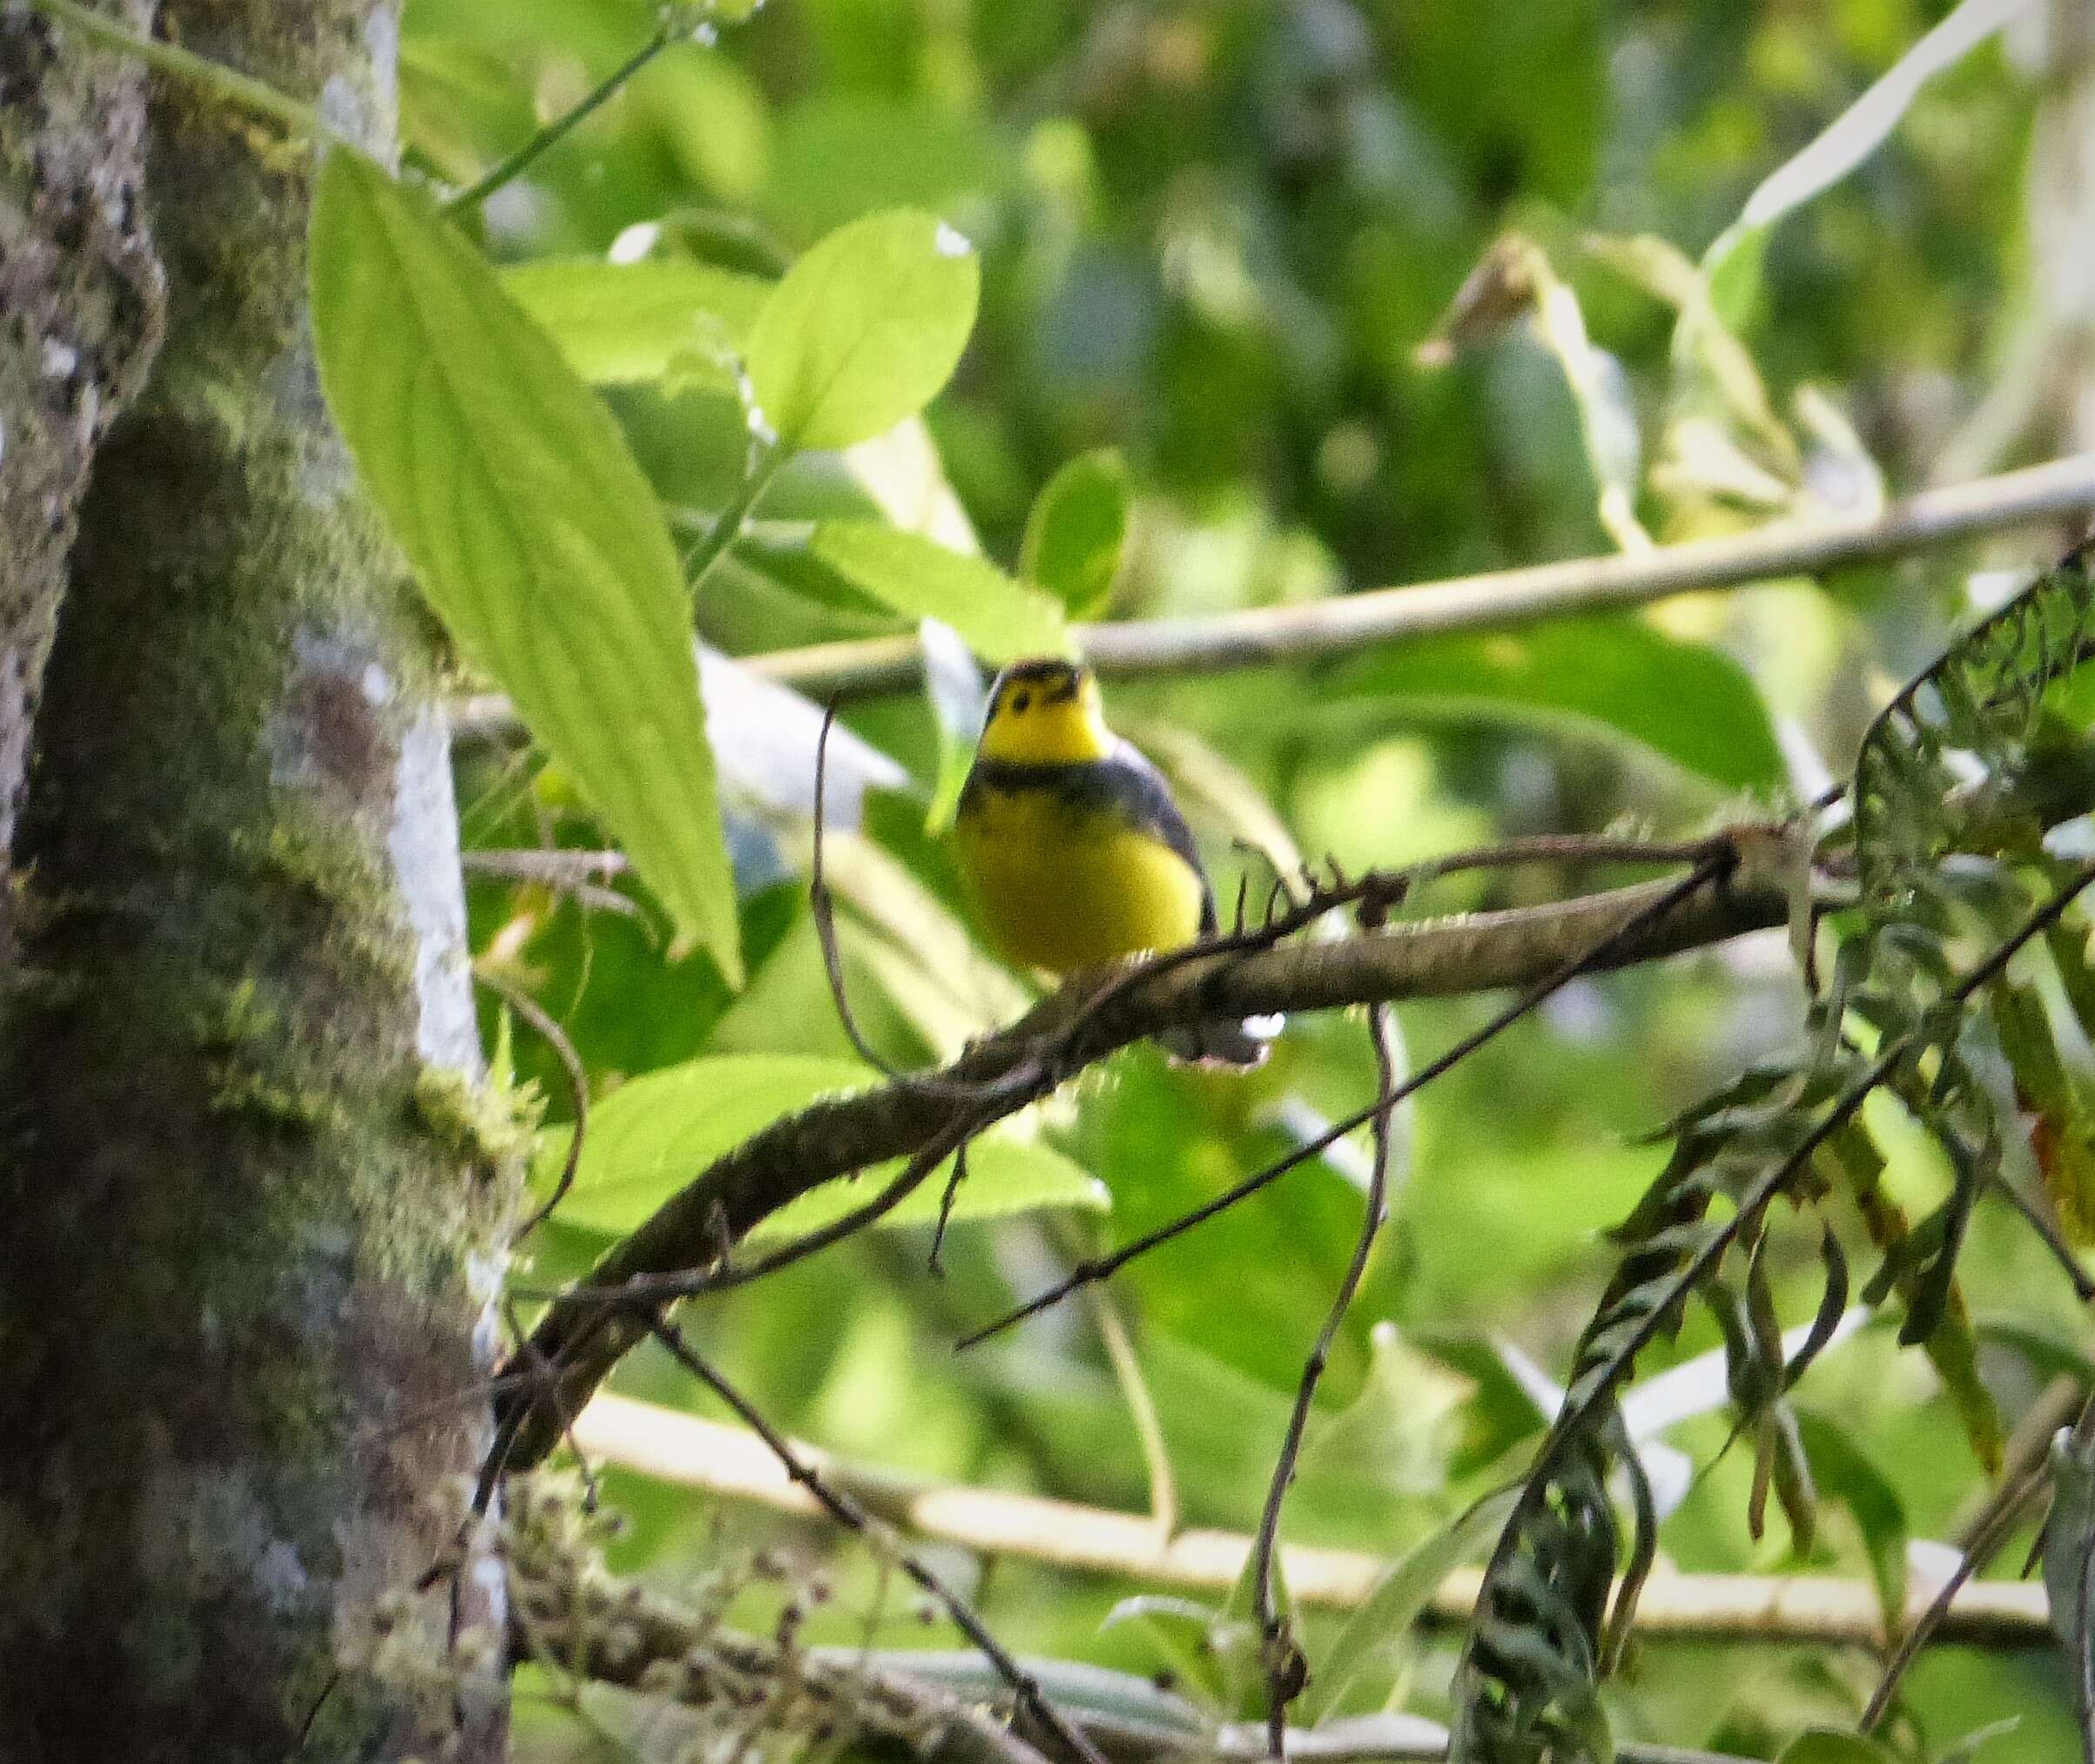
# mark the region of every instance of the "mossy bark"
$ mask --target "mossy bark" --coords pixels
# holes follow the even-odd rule
[[[484,1328],[510,1202],[508,1176],[417,1105],[434,1071],[477,1073],[446,743],[430,701],[429,638],[321,407],[306,327],[304,243],[312,158],[199,92],[152,81],[145,125],[145,212],[167,273],[167,335],[141,395],[95,449],[37,724],[37,751],[17,838],[18,940],[0,1069],[0,1755],[17,1764],[499,1756],[501,1683],[485,1653],[502,1634],[499,1579],[468,1563],[455,1597],[412,1585],[448,1548],[483,1441]],[[381,153],[391,143],[394,10],[387,5],[186,0],[165,7],[160,28],[193,49],[318,101],[334,125]]]
[[[159,339],[160,268],[145,234],[139,196],[144,84],[139,68],[82,48],[37,12],[0,10],[0,854],[8,849],[25,774],[34,712],[94,446],[134,393]],[[122,14],[134,28],[143,24],[148,8],[127,0]]]

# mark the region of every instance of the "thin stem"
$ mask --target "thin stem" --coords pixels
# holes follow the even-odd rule
[[[317,139],[327,131],[317,110],[264,82],[165,41],[133,33],[121,24],[74,0],[22,0],[23,4],[58,22],[77,35],[100,46],[133,57],[149,67],[213,93],[236,105],[273,120],[297,135]]]
[[[685,558],[686,579],[694,596],[737,538],[790,451],[783,444],[758,442],[755,456],[734,499],[720,513],[710,529]]]
[[[1253,1547],[1254,1609],[1268,1680],[1267,1724],[1270,1757],[1284,1759],[1288,1707],[1306,1680],[1305,1664],[1275,1603],[1274,1567],[1285,1495],[1294,1478],[1314,1397],[1337,1334],[1357,1292],[1384,1219],[1391,1157],[1391,1118],[1399,1080],[1387,1005],[1371,1007],[1369,1026],[1376,1067],[1378,1108],[1372,1118],[1373,1156],[1362,1227],[1352,1255],[1302,1373],[1283,1445],[1274,1465]]]
[[[490,195],[515,178],[536,159],[597,109],[678,37],[666,24],[629,58],[570,109],[544,125],[469,186],[445,199],[441,211],[449,216],[475,210]]]
[[[1397,1087],[1391,1094],[1342,1119],[1209,1202],[1137,1238],[1109,1256],[1077,1265],[1062,1281],[956,1343],[957,1350],[970,1348],[1054,1304],[1079,1288],[1106,1278],[1133,1260],[1235,1205],[1425,1087],[1531,1012],[1647,926],[1661,919],[1722,872],[1724,859],[1712,858],[1651,899],[1597,940],[1576,951],[1500,1011]]]
[[[570,1190],[577,1171],[587,1130],[589,1103],[588,1076],[582,1059],[561,1025],[529,992],[507,975],[486,966],[475,966],[473,975],[476,983],[492,992],[528,1024],[550,1048],[561,1064],[569,1084],[573,1120],[569,1145],[562,1168],[551,1193],[524,1221],[511,1238],[512,1248],[522,1243],[551,1215]]]
[[[889,1533],[848,1493],[830,1485],[741,1393],[687,1343],[681,1331],[666,1319],[650,1316],[648,1328],[684,1368],[711,1390],[765,1444],[794,1482],[803,1487],[835,1521],[891,1558],[902,1572],[934,1599],[994,1667],[1027,1714],[1083,1764],[1106,1764],[1099,1750],[1046,1699],[1038,1684],[996,1640],[968,1603],[916,1557],[894,1546]]]
[[[1860,1732],[1868,1735],[1882,1724],[1903,1676],[1948,1614],[1961,1588],[1998,1552],[2017,1527],[2030,1501],[2050,1476],[2049,1464],[2041,1460],[2024,1476],[2004,1482],[1977,1525],[1957,1565],[1918,1616],[1905,1628],[1857,1725]]]

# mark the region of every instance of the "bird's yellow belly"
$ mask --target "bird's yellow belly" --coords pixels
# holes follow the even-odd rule
[[[1199,875],[1169,845],[1109,814],[1044,791],[991,790],[972,801],[954,828],[956,855],[979,927],[992,946],[1014,963],[1062,973],[1190,941],[1199,933],[1204,889]]]

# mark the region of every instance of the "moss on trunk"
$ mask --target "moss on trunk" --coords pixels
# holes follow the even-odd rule
[[[428,637],[321,408],[305,327],[304,239],[311,162],[199,95],[154,83],[146,124],[146,209],[168,273],[168,335],[148,385],[97,452],[49,668],[22,827],[21,963],[0,1054],[0,1753],[15,1764],[498,1755],[500,1680],[446,1634],[499,1636],[498,1581],[468,1571],[459,1603],[408,1588],[444,1551],[486,1430],[473,1391],[513,1175],[462,1152],[418,1104],[434,1070],[476,1068],[446,750],[429,698]],[[201,0],[167,8],[164,26],[190,46],[307,96],[380,151],[390,141],[393,12],[387,6]]]

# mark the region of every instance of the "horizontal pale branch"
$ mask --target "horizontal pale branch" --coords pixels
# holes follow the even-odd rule
[[[1046,1764],[1022,1717],[1008,1722],[1009,1693],[973,1653],[826,1646],[786,1648],[727,1630],[656,1593],[594,1573],[556,1580],[514,1573],[515,1657],[549,1661],[579,1677],[708,1712],[731,1709],[745,1731],[804,1734],[818,1746],[856,1739],[881,1740],[927,1764]],[[1263,1723],[1215,1723],[1193,1703],[1146,1679],[1101,1667],[1048,1659],[1023,1663],[1041,1692],[1111,1764],[1263,1764],[1270,1753]],[[1386,1712],[1286,1732],[1286,1755],[1307,1764],[1441,1764],[1449,1748],[1445,1728],[1418,1715]],[[1620,1764],[1748,1764],[1728,1754],[1627,1742],[1615,1748]]]
[[[1068,984],[1013,1027],[980,1043],[937,1074],[822,1101],[773,1123],[715,1161],[604,1256],[579,1289],[556,1301],[515,1363],[497,1406],[508,1468],[526,1468],[559,1442],[561,1417],[573,1415],[620,1357],[648,1333],[644,1313],[606,1305],[606,1294],[645,1293],[650,1281],[709,1266],[765,1217],[816,1185],[920,1152],[982,1114],[1010,1114],[1119,1047],[1165,1029],[1219,1017],[1292,1013],[1520,986],[1546,979],[1657,906],[1672,884],[1644,883],[1543,906],[1409,924],[1332,942],[1296,942],[1254,953],[1214,955],[1166,966],[1099,1007],[1096,980]],[[1782,882],[1780,836],[1743,828],[1731,834],[1735,861],[1728,870],[1622,939],[1592,966],[1617,967],[1783,922],[1789,903]],[[1042,1052],[1068,1032],[1050,1072]]]
[[[942,1485],[853,1466],[809,1445],[794,1447],[824,1478],[903,1531],[989,1556],[1010,1556],[1068,1571],[1107,1574],[1189,1592],[1227,1594],[1237,1583],[1251,1539],[1242,1534],[1195,1528],[1166,1538],[1149,1517],[999,1490]],[[1635,1619],[1640,1636],[1684,1640],[1741,1639],[1882,1648],[1885,1643],[1875,1587],[1861,1581],[1825,1578],[1660,1572],[1646,1586]],[[579,1416],[574,1438],[584,1454],[664,1481],[798,1517],[820,1518],[822,1511],[763,1443],[742,1429],[603,1392]],[[2049,1607],[2041,1585],[1978,1580],[1962,1588],[1933,1639],[1939,1643],[2004,1647],[2044,1646]],[[1283,1549],[1283,1579],[1292,1598],[1304,1606],[1351,1610],[1364,1600],[1389,1564],[1370,1554],[1331,1548],[1290,1546]],[[1479,1571],[1462,1568],[1445,1578],[1424,1613],[1431,1621],[1466,1623],[1479,1592]],[[1908,1623],[1925,1609],[1934,1588],[1916,1585],[1909,1594]]]
[[[1612,554],[1221,614],[1081,626],[1074,633],[1077,648],[1103,677],[1199,672],[1346,654],[1375,643],[1446,632],[1501,629],[1564,615],[1636,606],[1680,593],[1730,587],[1909,555],[1998,531],[2039,525],[2095,509],[2095,454],[2083,454],[2018,471],[1916,494],[1872,516],[1770,525],[1741,535],[1688,542],[1634,555]],[[744,664],[771,679],[818,697],[898,691],[912,687],[921,670],[921,649],[913,636],[837,642],[744,658]]]

